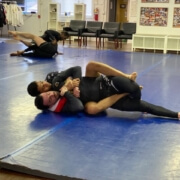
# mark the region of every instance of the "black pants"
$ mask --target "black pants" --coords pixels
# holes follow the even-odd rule
[[[129,96],[135,99],[140,99],[141,97],[141,91],[139,85],[134,81],[130,80],[130,79],[118,76],[114,76],[116,77],[111,77],[109,78],[111,82],[111,85],[117,90],[118,94],[125,93],[129,93]]]
[[[22,55],[22,56],[29,57],[37,57],[48,58],[52,58],[57,52],[57,44],[55,44],[55,45],[50,42],[46,42],[42,43],[39,47],[36,45],[35,45],[28,47]]]
[[[106,97],[110,96],[114,94],[129,93],[129,97],[136,99],[141,99],[141,90],[139,86],[136,82],[124,77],[118,76],[102,76],[102,88],[100,90],[100,98],[102,99]]]
[[[115,109],[123,111],[133,111],[146,112],[154,115],[167,117],[174,118],[178,118],[178,112],[175,112],[160,106],[155,105],[142,100],[133,99],[128,97],[125,97],[121,99],[112,106],[113,109]]]

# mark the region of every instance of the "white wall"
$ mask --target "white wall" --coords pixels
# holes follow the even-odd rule
[[[173,13],[174,7],[178,7],[179,6],[178,4],[174,4],[175,1],[174,0],[170,0],[169,3],[141,3],[141,0],[138,0],[138,4],[137,23],[137,29],[136,33],[139,34],[152,34],[169,35],[179,35],[180,33],[180,28],[173,28]],[[153,26],[145,26],[139,25],[140,19],[140,8],[142,7],[161,7],[168,8],[168,18],[167,27]]]
[[[20,27],[16,27],[16,30],[19,31],[30,32],[35,34],[39,34],[39,20],[37,16],[38,15],[32,14],[34,15],[29,15],[23,16],[24,21],[24,25]],[[3,25],[3,30],[2,32],[3,36],[7,36],[8,34],[8,28],[6,24],[4,27]],[[15,28],[13,26],[9,25],[9,30],[15,30]]]
[[[128,13],[127,14],[128,18],[128,22],[137,22],[137,10],[138,0],[130,0],[128,4]]]
[[[93,0],[93,7],[94,5],[93,10],[96,8],[100,9],[99,10],[99,21],[106,22],[104,21],[108,21],[109,17],[108,19],[109,15],[109,0]]]

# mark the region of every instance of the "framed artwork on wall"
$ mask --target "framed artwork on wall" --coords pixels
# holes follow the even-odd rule
[[[180,8],[174,8],[173,19],[173,27],[176,28],[180,28]]]
[[[180,4],[180,0],[175,0],[175,4]]]
[[[169,0],[141,0],[142,3],[169,3]],[[176,1],[177,0],[175,0],[175,1]]]
[[[165,27],[167,26],[168,14],[168,8],[156,7],[158,8],[152,7],[141,7],[140,14],[140,25],[145,26],[158,26]]]

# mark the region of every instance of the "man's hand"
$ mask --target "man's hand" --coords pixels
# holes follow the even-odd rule
[[[72,77],[68,77],[65,82],[65,83],[64,87],[65,85],[69,91],[73,90],[74,86],[73,88]]]
[[[80,79],[78,78],[76,78],[72,80],[72,78],[70,77],[66,79],[65,85],[69,91],[73,90],[74,88],[79,86],[80,82]]]
[[[73,90],[73,95],[78,98],[80,97],[80,92],[79,87],[75,87]]]
[[[58,44],[57,43],[57,40],[55,39],[50,42],[54,45]]]
[[[76,78],[72,80],[73,87],[76,88],[74,87],[79,87],[80,81],[80,79],[78,78]]]
[[[60,95],[63,96],[64,96],[65,92],[69,91],[68,90],[66,86],[63,86],[60,90]]]

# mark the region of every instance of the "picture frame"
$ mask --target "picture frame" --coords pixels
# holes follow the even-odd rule
[[[141,0],[142,3],[169,3],[169,0]],[[174,0],[177,1],[179,0]]]
[[[140,16],[140,25],[145,26],[154,26],[167,27],[168,15],[168,8],[160,7],[141,7]]]
[[[178,8],[174,8],[173,17],[173,28],[180,28],[180,8],[176,7]]]

